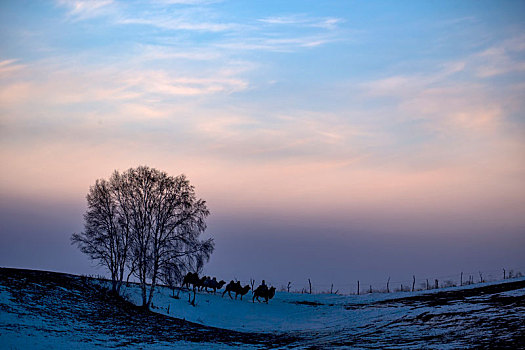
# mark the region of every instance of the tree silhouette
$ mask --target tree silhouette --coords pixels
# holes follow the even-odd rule
[[[88,195],[88,211],[85,216],[85,232],[71,236],[73,243],[77,243],[82,251],[106,267],[111,272],[114,289],[117,293],[121,285],[125,267],[139,280],[142,294],[142,306],[148,309],[151,304],[156,286],[159,280],[172,283],[174,279],[178,279],[187,271],[200,269],[205,261],[209,259],[214,247],[212,239],[202,241],[198,238],[206,229],[205,219],[209,214],[205,201],[197,198],[194,189],[184,175],[173,177],[157,169],[141,166],[122,173],[115,171],[109,181],[98,180]]]
[[[86,254],[93,260],[97,260],[99,264],[106,267],[110,271],[112,282],[112,290],[119,294],[123,278],[124,272],[128,257],[131,236],[128,228],[122,221],[122,212],[127,208],[121,208],[122,203],[118,202],[120,188],[117,184],[119,180],[119,176],[116,172],[109,181],[102,179],[96,181],[95,185],[91,186],[89,192],[86,197],[88,207],[84,217],[84,232],[72,234],[72,244],[77,244],[82,252]]]

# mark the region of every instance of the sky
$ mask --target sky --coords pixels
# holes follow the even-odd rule
[[[351,291],[359,278],[362,284],[380,284],[389,277],[400,283],[416,278],[453,278],[461,272],[499,274],[502,268],[525,271],[525,22],[525,1],[216,1],[212,0],[92,1],[0,1],[0,265],[89,274],[104,273],[70,244],[71,233],[82,231],[85,196],[96,179],[108,178],[116,168],[121,171],[144,164],[176,175],[185,174],[211,210],[206,237],[214,237],[216,249],[204,271],[224,279],[264,279],[278,286],[291,282],[300,289],[311,279],[318,292],[334,287]]]

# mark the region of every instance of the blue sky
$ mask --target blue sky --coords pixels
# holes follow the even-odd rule
[[[249,278],[249,270],[281,280],[309,272],[297,264],[318,248],[319,253],[309,269],[321,279],[338,266],[353,263],[357,271],[378,270],[371,275],[383,276],[386,261],[399,261],[390,268],[402,275],[416,263],[422,273],[444,273],[461,266],[472,269],[525,265],[521,252],[516,248],[525,242],[525,135],[524,128],[525,52],[524,3],[515,1],[356,2],[352,1],[207,1],[203,0],[155,1],[5,1],[0,4],[0,156],[4,165],[0,185],[4,222],[0,239],[11,248],[0,264],[89,271],[89,264],[69,246],[68,235],[81,229],[85,194],[95,179],[109,176],[112,171],[146,164],[174,174],[186,173],[212,211],[209,232],[216,238],[217,250],[209,266],[210,272],[234,271],[238,278]],[[49,253],[31,261],[39,241],[56,240],[55,251],[70,255],[72,263],[65,267]],[[257,254],[276,256],[276,265],[289,267],[278,273],[256,260]],[[24,209],[54,220],[20,222]],[[374,267],[357,258],[370,255],[387,256]],[[417,250],[433,258],[399,259]],[[232,255],[239,252],[248,267],[239,269]],[[463,253],[472,243],[486,254]],[[440,257],[448,251],[450,264],[442,266]],[[440,242],[437,256],[430,243]],[[60,212],[68,212],[69,218],[60,219]]]

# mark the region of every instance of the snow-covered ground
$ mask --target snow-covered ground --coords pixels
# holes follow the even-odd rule
[[[353,313],[346,312],[343,305],[354,298],[327,294],[321,295],[298,294],[282,292],[277,292],[274,298],[267,304],[263,302],[252,302],[252,296],[251,292],[240,300],[231,299],[227,294],[222,298],[222,291],[215,293],[198,292],[196,296],[196,306],[189,305],[188,298],[194,294],[181,291],[178,300],[172,297],[172,291],[165,287],[160,287],[155,295],[153,311],[162,314],[187,320],[193,322],[210,326],[240,331],[263,332],[277,332],[300,331],[316,329],[334,324],[338,325],[347,323],[354,318]],[[141,296],[139,287],[134,285],[124,289],[124,294],[131,301],[139,306],[141,302]],[[320,305],[313,306],[300,304],[296,302],[312,302]]]
[[[488,320],[502,318],[515,318],[521,328],[522,336],[525,335],[525,304],[511,304],[510,307],[491,302],[495,295],[501,298],[508,297],[525,298],[525,284],[520,289],[497,293],[477,294],[479,288],[502,285],[502,281],[497,282],[483,283],[427,291],[365,294],[344,296],[331,294],[304,294],[277,292],[275,298],[267,304],[252,302],[251,293],[242,300],[232,300],[226,295],[222,298],[221,293],[213,294],[202,292],[197,294],[195,307],[188,304],[188,293],[181,292],[178,300],[172,297],[172,291],[164,287],[159,288],[155,297],[154,312],[210,326],[248,332],[291,332],[307,339],[309,345],[332,344],[349,340],[349,345],[364,345],[359,339],[371,338],[371,344],[382,338],[389,339],[394,343],[396,338],[414,339],[414,343],[404,342],[403,348],[419,348],[424,345],[430,346],[432,342],[439,344],[438,348],[453,348],[464,347],[470,341],[490,335],[483,333],[491,327],[471,326],[478,320]],[[135,304],[140,304],[140,291],[137,285],[125,289],[126,296]],[[459,291],[468,294],[446,301],[432,303],[436,293],[453,295]],[[525,282],[525,278],[506,280],[506,284],[520,281]],[[427,345],[419,341],[423,336],[431,339]],[[411,298],[416,299],[420,298],[427,299],[426,303],[420,300],[409,302]],[[434,339],[447,339],[442,341]]]
[[[196,295],[196,306],[189,305],[187,292],[181,291],[178,299],[172,297],[172,290],[160,286],[154,298],[153,313],[145,314],[124,305],[107,305],[112,301],[99,300],[100,286],[106,286],[108,282],[67,275],[58,278],[58,274],[32,277],[23,273],[4,272],[0,268],[0,348],[77,348],[114,347],[155,349],[168,347],[185,348],[304,348],[312,347],[330,349],[335,348],[465,348],[477,346],[519,348],[525,345],[525,278],[428,291],[366,294],[345,296],[329,294],[315,295],[278,292],[268,304],[252,302],[251,292],[240,300],[232,300],[226,295],[201,292]],[[131,285],[122,291],[126,299],[140,305],[140,290],[137,285]]]

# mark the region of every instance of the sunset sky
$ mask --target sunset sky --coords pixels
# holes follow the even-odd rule
[[[205,271],[224,279],[264,279],[278,285],[292,281],[299,287],[310,277],[321,290],[333,283],[349,290],[357,279],[374,284],[391,276],[397,281],[455,275],[460,272],[499,271],[503,268],[525,269],[525,5],[523,1],[242,1],[186,0],[124,1],[110,0],[82,1],[0,1],[0,265],[81,273],[102,273],[68,241],[72,233],[82,230],[86,193],[97,178],[107,178],[114,171],[146,164],[174,175],[185,173],[211,210],[207,233],[215,239],[216,249]]]

